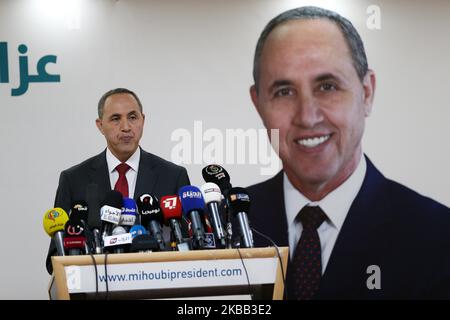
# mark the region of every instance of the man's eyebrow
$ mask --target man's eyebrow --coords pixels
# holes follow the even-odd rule
[[[281,79],[283,80],[275,80],[269,88],[269,91],[271,91],[278,87],[287,86],[292,84],[292,81],[288,80]]]
[[[340,77],[334,74],[330,73],[324,73],[326,74],[321,74],[315,78],[315,82],[320,82],[328,80],[335,80],[342,81]]]
[[[119,113],[115,113],[109,116],[110,119],[115,117],[119,117],[120,119],[121,115]]]

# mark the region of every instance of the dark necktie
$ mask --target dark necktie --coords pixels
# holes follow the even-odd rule
[[[304,206],[295,219],[302,223],[303,229],[300,239],[296,247],[292,261],[289,269],[289,284],[290,288],[288,298],[296,300],[308,300],[313,299],[319,288],[322,272],[321,246],[317,228],[328,218],[319,206]]]
[[[120,163],[116,168],[117,172],[119,173],[119,177],[115,185],[114,190],[118,191],[122,193],[123,197],[128,198],[129,194],[128,188],[128,184],[126,176],[126,172],[130,169],[129,165],[125,163]]]

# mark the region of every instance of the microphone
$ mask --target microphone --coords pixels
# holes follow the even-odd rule
[[[160,247],[159,243],[158,242],[152,235],[148,234],[143,234],[135,237],[132,241],[130,249],[130,252],[148,252],[159,251]]]
[[[77,216],[83,223],[87,223],[88,219],[88,205],[86,201],[81,200],[79,201],[75,201],[72,203],[72,207],[70,213],[70,217],[75,216]]]
[[[57,250],[58,256],[64,256],[64,247],[63,243],[64,233],[64,229],[65,225],[69,218],[66,212],[61,208],[54,208],[46,211],[43,218],[43,225],[44,229],[49,236],[54,240]]]
[[[130,252],[140,252],[155,251],[159,251],[159,245],[155,238],[148,234],[147,230],[141,225],[134,225],[130,231],[132,238],[132,242],[130,248]]]
[[[124,198],[123,201],[123,205],[119,224],[126,227],[124,228],[128,230],[135,224],[136,221],[137,211],[137,205],[134,199],[128,198]]]
[[[228,194],[232,186],[230,182],[230,176],[226,170],[221,166],[216,164],[212,164],[203,168],[202,173],[205,182],[209,182],[214,183],[219,186],[223,194],[225,201],[224,200],[225,210],[226,236],[226,247],[230,249],[232,246],[232,226],[229,208],[228,198]]]
[[[65,234],[63,244],[66,251],[68,255],[83,255],[86,251],[86,243],[85,228],[85,224],[79,215],[72,213],[68,221],[65,225]]]
[[[188,185],[180,188],[179,192],[179,196],[185,216],[189,219],[192,225],[193,237],[193,242],[194,248],[199,248],[201,249],[205,247],[205,232],[203,222],[203,212],[205,204],[201,191],[197,187]]]
[[[98,184],[89,184],[86,189],[86,200],[88,207],[87,220],[87,224],[92,232],[93,239],[90,243],[90,247],[94,249],[92,253],[101,254],[103,251],[103,244],[101,235],[101,231],[102,224],[100,216],[100,210],[98,190]]]
[[[211,182],[206,182],[200,189],[202,193],[204,199],[209,212],[209,219],[212,223],[214,232],[216,237],[224,247],[225,245],[225,236],[219,211],[219,205],[222,199],[221,189],[216,184]]]
[[[178,251],[189,251],[189,244],[183,241],[183,236],[182,234],[180,221],[182,218],[182,206],[178,196],[176,195],[169,195],[161,198],[160,205],[164,220],[164,223],[170,227],[172,232],[173,237],[175,241]]]
[[[142,225],[147,226],[150,233],[157,241],[159,245],[159,250],[164,251],[165,249],[165,243],[162,231],[163,215],[162,215],[158,200],[155,196],[152,196],[148,194],[143,194],[136,201],[140,215]]]
[[[215,164],[211,164],[203,168],[202,173],[203,178],[205,182],[209,182],[214,183],[219,186],[220,189],[226,197],[229,191],[232,187],[230,181],[230,176],[226,170],[222,167],[219,165]]]
[[[112,234],[114,236],[124,235],[128,233],[127,232],[125,228],[121,226],[117,226],[113,229]],[[123,244],[121,245],[117,245],[114,250],[114,253],[123,253],[125,252],[125,248]],[[129,234],[130,244],[131,242],[131,234]]]
[[[104,237],[105,249],[110,247],[113,249],[113,253],[124,253],[129,246],[132,242],[132,238],[131,233],[127,233],[126,229],[124,227],[120,226],[115,226],[113,230],[112,231],[112,236],[108,236]]]
[[[130,232],[133,240],[136,236],[147,234],[147,230],[141,225],[137,224],[132,227],[131,226]]]
[[[249,226],[247,215],[250,209],[250,198],[246,189],[239,187],[234,188],[230,189],[228,197],[230,208],[231,213],[237,217],[239,226],[239,230],[241,239],[241,247],[248,248],[254,248],[253,236],[251,230]]]
[[[69,217],[69,223],[72,218],[78,219],[81,223],[84,229],[84,233],[85,253],[91,252],[94,247],[94,243],[95,243],[93,234],[90,229],[88,225],[88,208],[87,201],[82,200],[72,202],[72,206]]]
[[[102,222],[103,228],[103,237],[111,235],[112,227],[119,224],[122,210],[123,201],[123,197],[120,191],[112,190],[106,193],[105,199],[102,206],[100,210],[100,214]]]

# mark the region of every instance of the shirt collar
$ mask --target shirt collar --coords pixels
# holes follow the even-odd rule
[[[108,168],[109,173],[112,173],[115,169],[121,162],[121,161],[116,158],[109,149],[110,148],[107,148],[106,153],[106,157]],[[133,171],[137,172],[138,170],[140,158],[140,148],[138,147],[134,153],[125,163],[128,164]]]
[[[341,229],[347,214],[362,185],[365,175],[367,167],[366,161],[362,153],[360,160],[356,169],[346,181],[319,201],[315,202],[311,201],[307,198],[292,185],[285,172],[283,178],[284,196],[288,227],[295,223],[295,219],[301,209],[306,205],[318,205],[325,212],[333,226],[339,230]]]

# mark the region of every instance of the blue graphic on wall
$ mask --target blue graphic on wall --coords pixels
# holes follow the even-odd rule
[[[30,83],[35,83],[39,82],[43,83],[50,82],[60,82],[60,75],[56,75],[48,74],[46,70],[47,63],[52,63],[56,64],[57,58],[55,55],[46,55],[39,59],[36,69],[38,74],[29,74],[28,58],[25,54],[28,52],[28,47],[22,43],[18,47],[19,54],[23,54],[19,58],[19,70],[20,82],[18,87],[11,90],[11,96],[19,96],[24,94],[28,89]],[[0,83],[9,83],[9,74],[8,51],[8,46],[7,42],[0,42]]]

